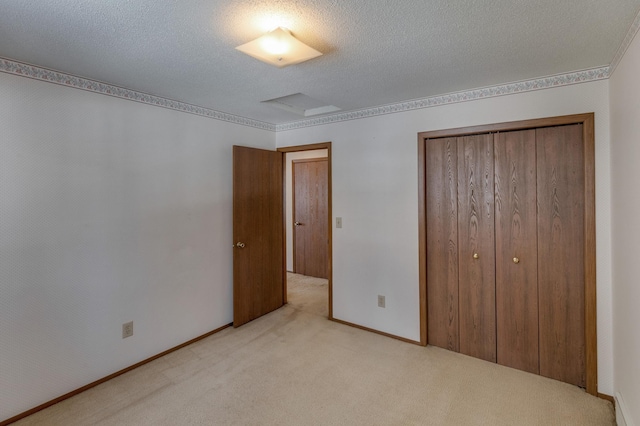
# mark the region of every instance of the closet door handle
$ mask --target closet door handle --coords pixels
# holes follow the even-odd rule
[[[516,264],[517,264],[521,261],[520,260],[518,257],[514,257],[513,259],[513,263]]]
[[[479,259],[479,255],[478,253],[474,253],[473,256],[474,259]]]

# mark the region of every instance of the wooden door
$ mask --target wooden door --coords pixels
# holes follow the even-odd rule
[[[537,184],[538,212],[538,266],[540,321],[540,374],[552,378],[584,387],[586,383],[585,312],[585,264],[584,260],[585,244],[585,177],[583,133],[582,123],[563,126],[536,129],[538,175]]]
[[[457,186],[458,182],[457,137],[429,140],[426,144],[426,178],[425,187],[427,204],[426,209],[426,225],[429,230],[429,237],[427,241],[427,282],[432,284],[427,287],[427,307],[429,344],[459,352],[459,331],[458,288],[459,276],[458,253],[458,201]]]
[[[458,229],[459,289],[459,352],[495,363],[496,359],[495,263],[494,192],[494,163],[493,134],[484,134],[460,137],[457,141],[458,156]]]
[[[284,241],[283,154],[279,152],[233,146],[233,235],[234,241],[233,272],[234,328],[276,309],[284,305]]]
[[[294,272],[313,277],[328,278],[328,162],[326,158],[315,159],[293,160],[292,165],[293,207],[293,219],[294,223],[293,238]]]
[[[584,387],[590,394],[597,395],[597,342],[596,338],[594,116],[591,113],[419,133],[420,246],[421,343],[440,346],[463,353]],[[492,317],[491,270],[495,270],[494,313]],[[457,257],[449,252],[457,246]],[[493,185],[493,200],[488,189]],[[457,193],[450,192],[455,184]]]
[[[495,209],[496,243],[496,307],[497,363],[533,373],[539,373],[538,344],[537,229],[536,206],[536,130],[531,130],[496,133],[494,146],[495,158]]]

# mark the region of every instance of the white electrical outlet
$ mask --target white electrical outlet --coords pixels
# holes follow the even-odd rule
[[[385,308],[385,296],[381,295],[378,295],[378,307]]]
[[[133,321],[125,323],[122,326],[122,339],[133,336]]]

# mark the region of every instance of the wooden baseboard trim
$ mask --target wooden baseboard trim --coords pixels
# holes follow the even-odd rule
[[[597,397],[608,401],[612,403],[614,407],[614,411],[615,409],[615,401],[614,397],[606,394],[601,393],[597,393]]]
[[[232,326],[232,323],[230,323],[179,345],[162,352],[103,378],[63,395],[29,410],[8,419],[0,421],[0,426],[5,426],[29,416],[35,413],[81,393],[89,389],[99,385],[157,359],[201,340]]]
[[[338,323],[370,332],[381,335],[408,343],[417,345],[422,346],[420,342],[391,334],[380,331],[352,323],[330,317],[329,320]]]

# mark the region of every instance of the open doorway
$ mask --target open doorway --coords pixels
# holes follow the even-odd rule
[[[311,312],[332,318],[332,289],[331,278],[332,274],[331,249],[332,244],[331,227],[332,220],[331,205],[331,142],[283,148],[277,150],[284,153],[285,183],[285,218],[286,264],[287,276],[285,289],[286,301],[298,305]]]

